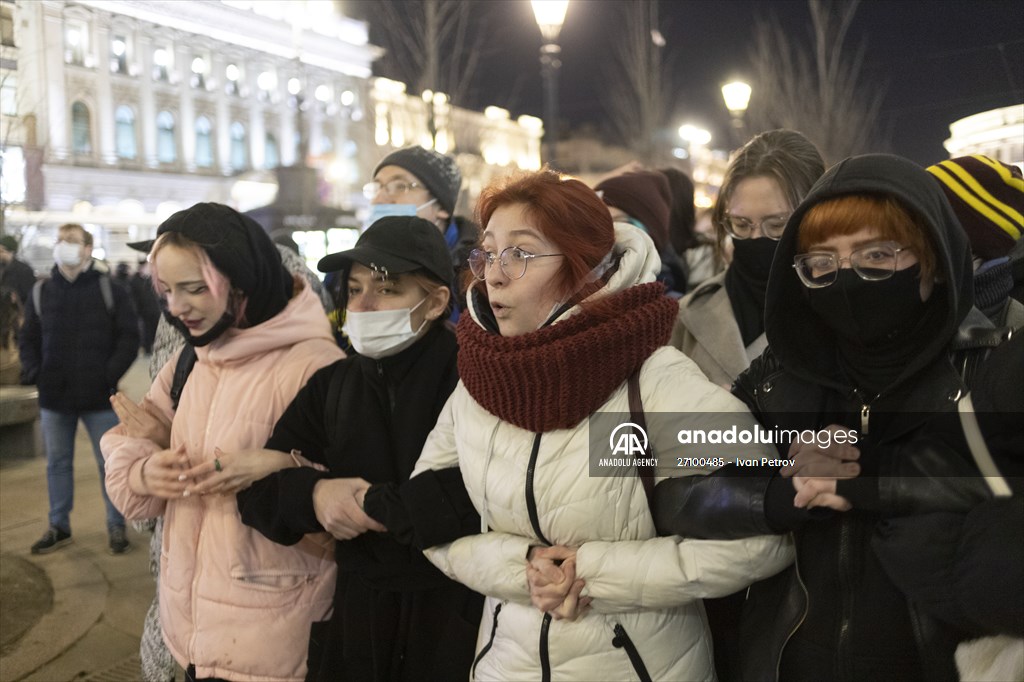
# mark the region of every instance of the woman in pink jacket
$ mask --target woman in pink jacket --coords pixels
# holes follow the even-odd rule
[[[314,371],[344,357],[336,345],[319,301],[306,282],[287,273],[273,244],[259,225],[226,206],[207,203],[176,213],[161,225],[150,256],[154,281],[164,301],[167,319],[184,333],[198,357],[174,410],[170,391],[177,362],[168,362],[149,391],[150,410],[171,423],[169,443],[159,444],[119,425],[102,439],[109,496],[128,519],[165,516],[159,596],[164,639],[189,680],[298,681],[305,676],[310,623],[326,619],[332,603],[335,564],[329,535],[309,535],[291,548],[275,544],[241,523],[234,493],[276,470],[305,463],[299,455],[258,453],[284,410]]]

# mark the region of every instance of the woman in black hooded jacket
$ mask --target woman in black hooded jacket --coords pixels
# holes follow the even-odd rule
[[[301,455],[322,468],[294,467],[267,477],[237,495],[243,521],[278,543],[295,544],[306,534],[326,530],[335,536],[338,574],[332,619],[312,626],[307,680],[362,680],[395,681],[466,679],[471,663],[484,598],[448,578],[426,560],[421,549],[479,531],[479,519],[467,495],[457,467],[408,480],[426,438],[458,380],[456,335],[445,321],[450,310],[451,261],[443,238],[433,225],[417,217],[383,217],[360,237],[354,249],[325,257],[318,266],[324,271],[342,270],[346,332],[358,354],[335,363],[314,374],[275,426],[266,448]]]
[[[870,154],[839,162],[818,181],[790,219],[777,249],[767,289],[765,319],[769,347],[736,382],[732,392],[745,401],[764,426],[804,431],[818,437],[818,447],[779,445],[782,457],[796,457],[795,466],[773,471],[726,466],[709,476],[665,481],[656,490],[655,516],[661,532],[716,539],[793,531],[798,546],[795,567],[749,589],[738,639],[742,652],[737,678],[771,680],[956,679],[952,658],[955,634],[918,611],[888,577],[870,543],[879,520],[906,502],[908,490],[927,499],[930,490],[903,472],[914,468],[915,449],[897,447],[928,428],[930,415],[951,408],[966,390],[964,375],[998,337],[974,307],[969,243],[943,194],[923,169],[900,157]],[[831,426],[829,438],[842,431],[847,444],[825,448],[823,430]]]

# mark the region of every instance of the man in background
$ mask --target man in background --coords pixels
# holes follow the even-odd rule
[[[31,548],[33,554],[46,554],[72,542],[70,516],[74,495],[73,467],[75,434],[79,420],[83,421],[92,442],[106,513],[110,553],[123,554],[132,548],[125,535],[125,519],[110,502],[105,489],[105,467],[99,444],[101,436],[119,421],[108,400],[137,355],[139,343],[137,320],[126,290],[112,282],[107,264],[92,258],[93,238],[81,225],[67,224],[58,228],[58,241],[53,253],[56,263],[49,278],[40,283],[38,292],[30,292],[19,347],[22,366],[22,384],[36,384],[39,392],[40,421],[47,458],[47,477],[49,497],[49,528]]]

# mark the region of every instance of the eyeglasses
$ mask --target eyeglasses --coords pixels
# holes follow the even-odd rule
[[[764,217],[756,222],[749,219],[726,214],[721,223],[723,228],[735,239],[741,240],[751,238],[755,227],[759,227],[763,235],[768,238],[774,240],[779,240],[792,213],[788,213]]]
[[[881,281],[892,277],[897,267],[899,253],[909,249],[894,242],[883,242],[868,245],[853,251],[849,257],[840,258],[835,253],[825,252],[812,252],[795,256],[793,266],[803,284],[809,288],[824,288],[835,282],[842,262],[847,261],[860,278],[867,281]]]
[[[397,197],[406,193],[411,190],[424,187],[420,183],[407,181],[402,179],[394,179],[385,183],[381,183],[376,181],[370,182],[363,186],[363,194],[369,200],[373,200],[382,191],[390,197]]]
[[[485,280],[489,267],[497,260],[502,272],[513,281],[524,277],[529,259],[564,255],[562,254],[532,254],[516,246],[511,246],[504,249],[499,255],[479,249],[472,250],[468,257],[468,264],[475,278],[479,280]]]

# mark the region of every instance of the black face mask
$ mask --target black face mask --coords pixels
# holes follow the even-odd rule
[[[754,238],[756,239],[733,240],[734,251],[733,260],[731,266],[740,270],[745,279],[753,281],[762,282],[766,285],[772,264],[778,241],[767,238]]]
[[[920,265],[915,265],[894,273],[892,277],[879,281],[864,281],[853,269],[841,269],[834,284],[818,289],[806,289],[809,305],[818,317],[841,338],[859,346],[867,346],[895,339],[916,326],[927,307],[920,297]]]
[[[208,345],[236,323],[236,317],[227,310],[212,328],[203,334],[195,337],[188,328],[181,320],[174,316],[164,307],[163,313],[167,321],[175,328],[182,333],[187,343],[195,347],[202,347]]]

